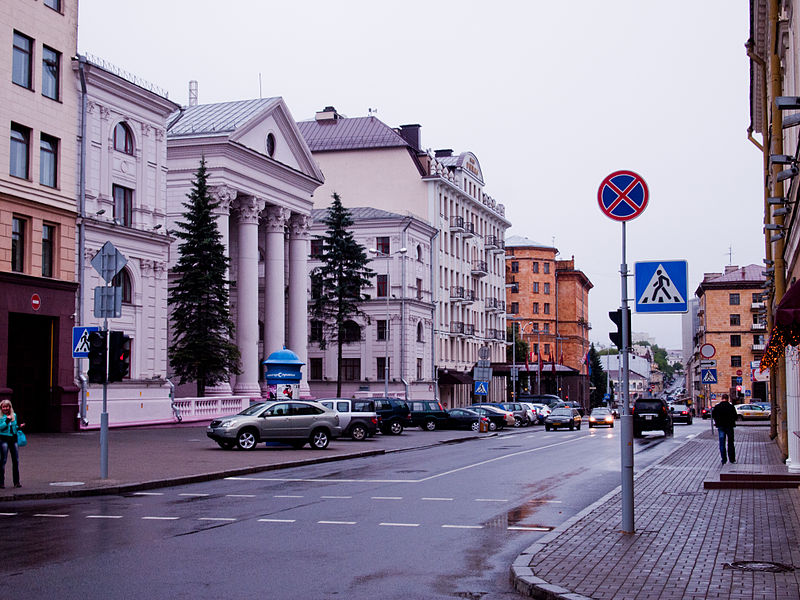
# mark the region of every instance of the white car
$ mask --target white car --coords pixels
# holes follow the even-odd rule
[[[765,409],[765,407],[759,404],[741,404],[735,406],[738,420],[769,420],[771,415],[771,410]]]

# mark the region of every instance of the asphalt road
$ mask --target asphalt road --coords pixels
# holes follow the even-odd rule
[[[0,520],[6,533],[13,532],[0,563],[0,571],[14,599],[187,598],[257,597],[283,599],[347,598],[518,599],[508,582],[508,568],[520,552],[548,532],[619,485],[619,428],[545,432],[539,426],[458,444],[284,470],[130,495],[4,504]],[[708,423],[697,421],[691,426],[677,425],[674,439],[651,433],[634,442],[637,471],[668,453],[687,436],[698,433]]]

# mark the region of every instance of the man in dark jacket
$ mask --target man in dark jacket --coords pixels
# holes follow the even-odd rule
[[[722,401],[713,407],[712,412],[712,419],[718,430],[721,459],[724,465],[729,458],[731,463],[735,463],[734,430],[738,414],[733,406],[729,403],[727,394],[722,394]],[[726,455],[726,444],[727,446],[727,458]]]

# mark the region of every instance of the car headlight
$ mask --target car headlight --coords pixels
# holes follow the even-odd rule
[[[224,420],[219,423],[218,427],[221,428],[225,428],[225,429],[233,427],[237,422],[234,418],[230,420]]]

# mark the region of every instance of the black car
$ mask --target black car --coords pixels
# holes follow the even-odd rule
[[[711,414],[711,408],[709,407],[702,407],[700,413],[702,419],[706,419],[710,418]]]
[[[442,425],[448,415],[439,402],[431,400],[415,400],[408,403],[410,408],[412,425],[417,426],[426,431],[433,431]]]
[[[597,407],[591,410],[588,420],[589,428],[600,426],[607,426],[613,429],[614,425],[614,415],[610,409],[605,407]]]
[[[571,430],[581,430],[581,416],[577,409],[569,407],[560,407],[554,409],[545,419],[545,430],[548,431],[560,428],[567,427]]]
[[[693,419],[691,409],[686,405],[675,404],[670,407],[671,416],[672,416],[673,423],[684,423],[688,425],[692,425]]]
[[[446,411],[446,417],[441,424],[441,428],[452,429],[461,429],[466,430],[479,431],[481,419],[488,422],[488,418],[479,414],[473,410],[465,408],[455,408]]]
[[[374,404],[379,421],[378,425],[381,432],[387,434],[400,435],[404,428],[412,425],[410,409],[404,400],[393,398],[379,397],[370,399]]]
[[[479,404],[481,405],[472,405],[467,408],[489,419],[489,431],[501,430],[510,423],[507,420],[507,415],[511,414],[509,412],[491,405]]]
[[[667,405],[666,401],[660,398],[640,398],[635,401],[633,408],[633,436],[636,438],[642,437],[642,433],[646,431],[663,431],[666,437],[673,435],[673,425],[672,416]]]

